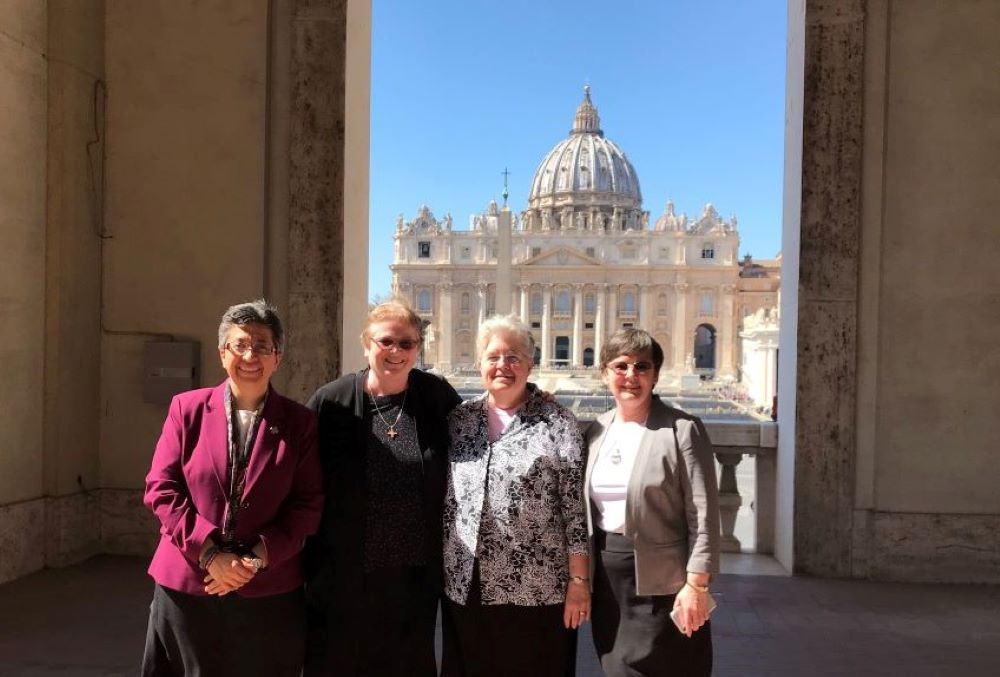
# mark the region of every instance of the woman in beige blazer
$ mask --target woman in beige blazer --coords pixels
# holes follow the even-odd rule
[[[717,485],[710,441],[701,420],[663,403],[652,391],[663,360],[663,350],[648,332],[624,328],[611,337],[600,353],[602,376],[617,405],[590,425],[586,434],[588,453],[585,482],[588,528],[592,537],[592,618],[594,643],[607,677],[626,676],[711,675],[712,659],[708,591],[711,575],[718,571],[720,534]],[[676,609],[680,631],[669,615]]]

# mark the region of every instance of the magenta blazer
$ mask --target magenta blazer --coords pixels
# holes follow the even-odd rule
[[[173,397],[146,479],[144,502],[160,521],[160,541],[147,571],[158,584],[170,589],[203,596],[205,571],[199,569],[198,558],[206,538],[221,531],[226,505],[228,442],[223,383],[216,387],[189,391]],[[302,584],[300,554],[305,538],[317,531],[323,503],[321,470],[317,447],[317,427],[314,413],[303,406],[270,390],[248,465],[243,500],[237,523],[237,537],[250,540],[257,535],[266,545],[269,565],[236,593],[249,598],[290,592]]]

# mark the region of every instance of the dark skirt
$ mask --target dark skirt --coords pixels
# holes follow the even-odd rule
[[[236,592],[223,596],[197,596],[165,588],[157,584],[154,589],[141,672],[144,677],[212,677],[227,675],[298,677],[302,668],[305,644],[305,630],[302,590],[262,597],[241,597]]]
[[[634,547],[632,541],[619,534],[598,531],[595,535],[595,568],[592,607],[592,630],[595,647],[606,677],[698,677],[712,675],[712,647],[710,621],[688,638],[676,628],[669,616],[676,595],[652,596],[636,596]]]
[[[437,669],[434,647],[436,619],[440,595],[440,577],[432,574],[425,565],[379,569],[352,577],[335,575],[329,570],[312,579],[307,588],[307,653],[304,673],[306,677],[334,676],[339,677],[436,677]]]
[[[510,677],[514,676],[549,677],[572,677],[575,673],[576,631],[565,628],[563,622],[564,605],[522,606],[508,604],[488,605],[481,604],[478,565],[474,570],[469,597],[466,604],[458,604],[446,598],[443,605],[443,652],[442,677]]]

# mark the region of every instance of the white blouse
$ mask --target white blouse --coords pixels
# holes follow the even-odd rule
[[[645,422],[622,422],[616,418],[610,425],[600,448],[591,473],[591,497],[597,509],[597,525],[606,532],[623,533],[625,525],[626,494],[628,484],[642,437],[646,430]]]

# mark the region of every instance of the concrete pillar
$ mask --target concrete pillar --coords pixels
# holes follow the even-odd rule
[[[574,284],[573,326],[571,362],[573,367],[577,367],[582,366],[583,360],[583,348],[582,344],[583,322],[583,284]]]
[[[511,313],[511,300],[512,278],[511,263],[512,259],[511,240],[511,226],[512,214],[506,205],[501,209],[498,219],[498,242],[495,295],[495,313],[502,315],[507,315]]]
[[[530,284],[519,284],[520,298],[520,319],[526,323],[529,323],[530,311]]]

